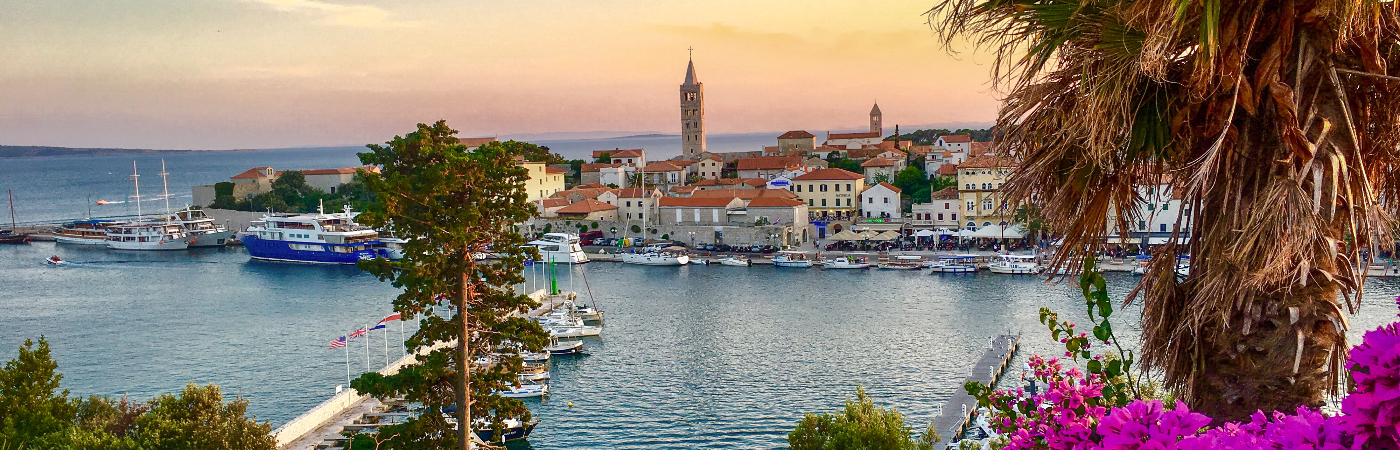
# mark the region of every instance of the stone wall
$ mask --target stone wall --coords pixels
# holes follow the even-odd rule
[[[536,218],[522,225],[521,230],[529,235],[542,233],[546,225],[550,225],[550,232],[579,233],[578,225],[588,226],[588,231],[601,230],[605,237],[661,239],[665,236],[672,240],[687,243],[706,243],[714,244],[719,243],[734,245],[767,244],[777,245],[781,244],[794,245],[800,244],[803,234],[801,229],[795,231],[791,225],[754,227],[750,224],[730,224],[714,226],[672,225],[643,225],[639,222],[582,221],[544,218]],[[639,234],[630,230],[634,224],[643,231]],[[598,224],[597,228],[591,227],[594,222]]]

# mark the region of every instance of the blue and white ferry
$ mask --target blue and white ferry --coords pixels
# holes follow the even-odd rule
[[[321,207],[317,213],[292,216],[265,216],[259,221],[255,221],[240,237],[246,249],[254,259],[272,261],[332,264],[353,264],[362,259],[372,259],[379,256],[374,247],[379,243],[378,234],[374,229],[354,223],[350,208],[346,207],[343,213],[326,214]]]

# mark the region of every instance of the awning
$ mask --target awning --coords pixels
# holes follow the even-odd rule
[[[887,241],[897,239],[902,236],[898,232],[894,231],[885,231],[887,232],[881,233],[876,237],[872,240]]]
[[[937,233],[931,230],[919,230],[914,233],[914,236],[919,237],[927,237],[936,235]]]
[[[1019,225],[1012,225],[1004,228],[1000,226],[986,226],[973,233],[971,237],[982,238],[992,238],[1019,239],[1024,237],[1026,232],[1025,228]]]
[[[827,239],[831,241],[842,241],[861,240],[856,234],[852,232],[848,229],[839,232],[828,237]]]

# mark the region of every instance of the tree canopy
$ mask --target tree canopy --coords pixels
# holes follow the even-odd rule
[[[843,410],[834,414],[806,414],[788,436],[788,441],[792,450],[830,450],[853,449],[878,450],[932,450],[940,437],[930,427],[917,439],[911,437],[912,428],[906,425],[903,416],[896,409],[877,406],[862,388],[858,386],[855,399],[848,399]]]

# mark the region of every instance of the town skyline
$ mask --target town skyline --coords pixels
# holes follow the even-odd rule
[[[706,82],[706,132],[715,135],[806,130],[814,133],[858,129],[862,112],[877,100],[886,113],[889,131],[898,123],[910,130],[925,124],[988,124],[994,120],[997,102],[990,85],[986,57],[967,52],[951,57],[931,35],[922,13],[931,5],[910,1],[863,5],[821,2],[802,8],[788,1],[754,6],[733,1],[703,5],[658,5],[621,1],[606,6],[632,12],[625,17],[566,4],[549,6],[363,3],[353,4],[307,0],[202,1],[193,6],[114,3],[91,7],[62,2],[11,5],[12,14],[0,19],[0,33],[16,44],[11,64],[0,71],[0,145],[205,149],[331,146],[380,141],[415,123],[444,118],[465,136],[563,136],[593,132],[680,134],[674,90],[683,80],[691,46],[698,74]],[[528,34],[497,23],[535,23]]]

